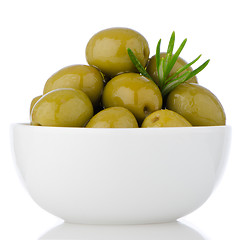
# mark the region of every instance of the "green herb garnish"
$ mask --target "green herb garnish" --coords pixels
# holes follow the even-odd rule
[[[195,59],[177,70],[176,73],[171,76],[169,74],[176,62],[186,43],[188,39],[184,39],[183,41],[175,53],[173,54],[174,45],[175,41],[175,33],[173,30],[168,46],[167,53],[165,57],[160,57],[161,38],[158,42],[156,49],[156,64],[158,76],[158,85],[162,93],[163,99],[176,87],[180,84],[188,80],[197,74],[205,68],[208,64],[210,60],[209,59],[201,65],[196,69],[192,71],[188,71],[180,76],[178,75],[180,74],[196,62],[201,56],[200,55]],[[137,58],[132,51],[128,48],[128,54],[131,60],[139,72],[139,73],[148,78],[152,80],[151,76],[150,76],[146,70],[141,64]]]
[[[152,80],[151,76],[148,74],[146,70],[141,64],[137,58],[134,54],[131,49],[128,48],[128,50],[127,48],[128,54],[131,60],[139,72],[144,76]]]

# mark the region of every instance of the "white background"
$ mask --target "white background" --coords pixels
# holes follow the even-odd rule
[[[238,147],[239,135],[239,63],[240,43],[239,24],[240,20],[239,7],[239,1],[230,0],[226,1],[153,1],[133,1],[129,0],[113,1],[102,0],[98,1],[51,0],[34,1],[0,0],[0,7],[0,105],[1,118],[0,132],[0,239],[15,239],[32,240],[37,239],[48,230],[62,223],[62,221],[44,211],[33,202],[19,180],[14,166],[10,148],[9,128],[12,122],[29,122],[29,106],[33,97],[42,94],[44,84],[50,75],[65,66],[75,64],[86,64],[85,55],[85,47],[88,41],[93,34],[105,28],[119,26],[132,28],[140,32],[149,42],[151,54],[154,54],[157,41],[162,37],[162,48],[166,50],[168,41],[173,30],[176,32],[176,45],[177,47],[186,36],[188,40],[181,56],[190,62],[201,52],[202,56],[197,65],[210,58],[210,63],[207,67],[198,77],[199,83],[213,92],[223,104],[227,117],[227,124],[232,126],[233,132],[231,150],[227,167],[221,183],[213,194],[205,204],[193,213],[183,218],[208,239],[215,240],[239,240],[240,190],[240,163]]]

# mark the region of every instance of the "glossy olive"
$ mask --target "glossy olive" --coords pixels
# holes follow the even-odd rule
[[[119,106],[124,107],[131,111],[134,115],[140,124],[146,116],[155,111],[161,109],[162,105],[162,96],[160,91],[158,87],[154,82],[139,74],[135,73],[125,73],[115,77],[108,82],[104,89],[103,94],[103,99],[102,97],[104,107],[108,107]]]
[[[93,115],[93,107],[91,102],[87,95],[83,91],[67,88],[65,89],[57,89],[50,92],[44,95],[34,106],[32,110],[31,117],[31,121],[33,125],[49,126],[70,127],[81,127],[85,125]]]
[[[158,83],[159,82],[157,70],[156,65],[156,57],[155,55],[151,57],[148,63],[148,65],[146,69],[149,74],[155,82],[156,83]],[[170,77],[171,76],[176,73],[177,70],[183,66],[187,64],[187,62],[180,57],[179,56],[176,62],[173,67],[168,76]],[[186,81],[186,82],[191,83],[197,83],[197,79],[196,76],[193,76],[193,77]],[[188,68],[178,75],[179,77],[187,71],[192,71],[194,70],[190,67],[188,67]],[[166,57],[166,53],[162,53],[161,52],[160,57]]]
[[[40,96],[38,96],[32,99],[30,106],[30,115],[31,113],[32,109],[35,104],[42,96],[41,94]]]
[[[102,93],[103,87],[103,77],[99,70],[98,71],[95,67],[84,65],[74,65],[63,68],[54,74],[49,78],[45,84],[43,93],[46,94],[46,93],[55,89],[62,88],[72,88],[76,89],[81,90],[88,95],[88,96],[95,107],[98,103]]]
[[[101,111],[92,117],[91,119],[86,126],[86,127],[91,128],[137,128],[138,126],[137,120],[131,112],[125,108],[121,107],[111,107]]]
[[[143,122],[141,127],[143,128],[156,127],[187,127],[192,126],[186,119],[179,114],[173,111],[165,109],[163,109],[154,112],[147,117],[145,119]]]
[[[125,28],[109,28],[101,31],[95,34],[89,41],[86,48],[86,58],[88,63],[99,68],[102,72],[108,76],[113,77],[120,73],[127,72],[135,72],[137,71],[130,59],[127,52],[127,48],[130,48],[139,60],[144,67],[148,61],[149,55],[149,47],[146,39],[139,33],[131,29]]]
[[[183,83],[174,89],[169,95],[167,99],[167,105],[166,103],[167,108],[174,111],[178,113],[184,117],[194,126],[208,126],[221,125],[225,125],[226,119],[225,113],[223,108],[220,102],[214,94],[207,89],[197,84],[190,83]]]

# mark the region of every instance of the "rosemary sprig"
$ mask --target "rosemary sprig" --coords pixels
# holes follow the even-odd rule
[[[192,71],[188,71],[180,76],[178,75],[187,69],[197,61],[201,56],[200,55],[192,61],[178,69],[171,77],[169,75],[178,58],[184,47],[188,39],[184,39],[175,53],[173,54],[174,45],[175,41],[175,32],[173,31],[170,38],[166,55],[165,57],[160,57],[160,51],[161,39],[158,41],[156,49],[156,68],[158,76],[158,85],[162,93],[163,99],[165,99],[170,92],[176,87],[180,84],[188,80],[203,70],[208,64],[210,60],[209,59],[206,61],[196,69]],[[152,80],[151,76],[147,72],[146,70],[141,64],[129,47],[127,50],[130,58],[133,63],[141,74],[148,78]]]

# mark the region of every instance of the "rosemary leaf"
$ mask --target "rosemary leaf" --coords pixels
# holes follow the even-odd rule
[[[196,69],[190,73],[187,79],[187,80],[191,78],[197,74],[205,68],[208,64],[210,60],[209,58],[207,61],[206,61],[200,66]]]
[[[160,78],[159,74],[160,62],[160,52],[161,38],[158,42],[156,49],[156,64],[158,76],[158,78]]]
[[[171,56],[173,51],[175,40],[175,32],[173,31],[170,39],[167,51],[168,54],[169,52]]]
[[[167,53],[165,57],[164,70],[165,73],[166,71],[166,70],[168,67],[171,61],[171,53]],[[167,77],[166,75],[165,78]]]
[[[173,56],[171,60],[171,63],[169,65],[168,69],[167,69],[165,74],[166,74],[167,77],[168,75],[176,62],[179,56],[187,41],[187,39],[184,39],[180,46],[176,52]]]
[[[173,81],[164,86],[162,90],[162,94],[163,98],[170,92],[179,85],[187,80],[191,72],[189,71],[188,71]]]
[[[161,58],[160,63],[158,75],[159,75],[159,85],[160,89],[162,89],[164,85],[164,79],[165,81],[164,76],[165,78],[164,71],[164,58]]]
[[[127,50],[127,51],[130,58],[133,63],[139,72],[140,73],[144,76],[152,80],[151,76],[149,75],[145,69],[141,64],[135,55],[129,47]]]
[[[196,62],[201,56],[200,54],[198,57],[191,62],[178,69],[175,74],[174,74],[165,81],[168,82],[169,82],[177,76],[182,72],[188,68]]]

